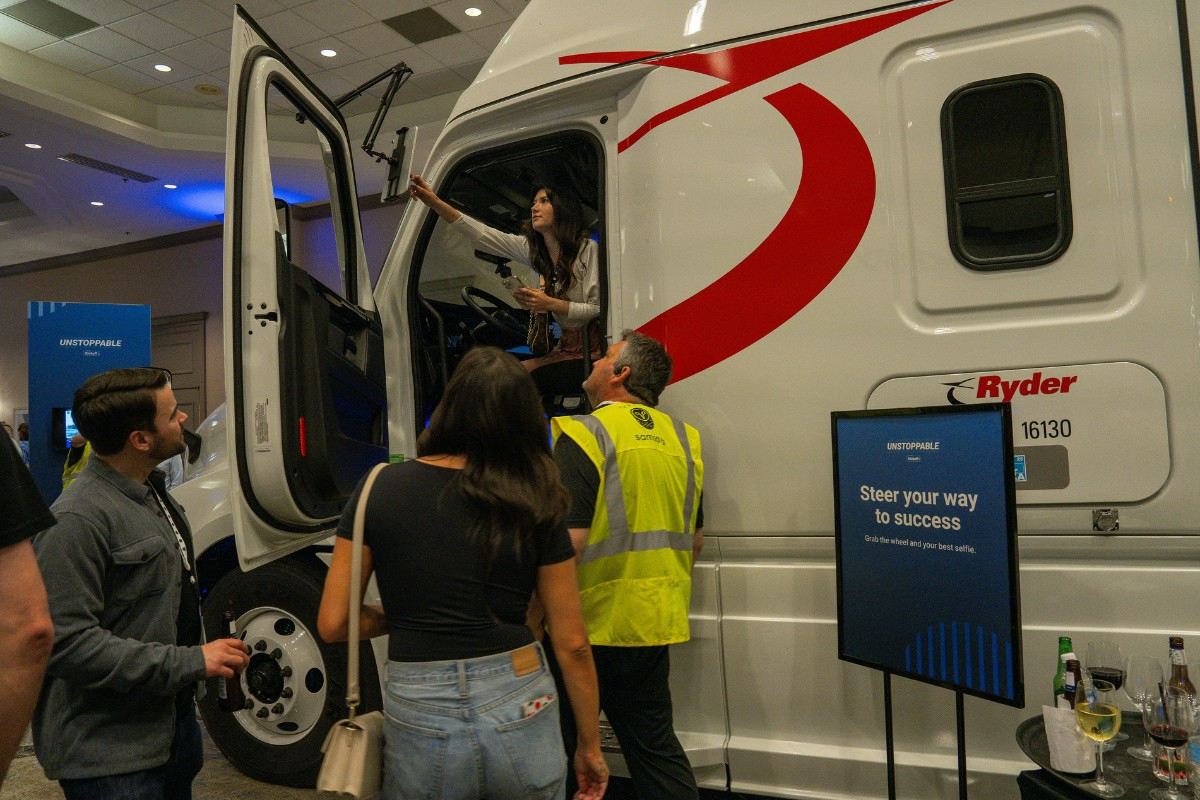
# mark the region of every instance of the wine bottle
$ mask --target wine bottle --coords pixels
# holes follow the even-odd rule
[[[234,712],[244,710],[246,706],[246,699],[241,685],[240,676],[236,673],[230,678],[219,678],[218,706],[221,711],[228,712]],[[227,638],[237,639],[236,624],[233,611],[224,611],[223,616]]]
[[[1058,648],[1059,658],[1056,673],[1053,680],[1053,704],[1057,705],[1065,686],[1065,663],[1062,659],[1062,656],[1072,651],[1072,645],[1070,637],[1062,636],[1058,640]]]

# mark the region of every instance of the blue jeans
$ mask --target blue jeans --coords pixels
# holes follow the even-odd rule
[[[559,727],[560,700],[540,646],[535,643],[517,651],[461,661],[417,662],[389,662],[384,707],[386,724],[383,781],[383,800],[468,799],[563,800],[566,760]],[[524,675],[516,675],[514,653],[518,654],[535,647],[536,668]]]
[[[63,779],[59,781],[67,800],[192,800],[192,781],[203,766],[203,749],[200,728],[191,707],[178,711],[174,736],[168,761],[161,766],[136,772],[85,779]]]

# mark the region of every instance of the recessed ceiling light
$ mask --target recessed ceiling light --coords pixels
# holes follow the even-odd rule
[[[482,12],[479,8],[473,7],[467,7],[464,12],[467,16],[474,17],[480,16]]]
[[[103,206],[104,204],[103,202],[97,201],[91,201],[90,205],[97,206]]]
[[[40,144],[32,143],[26,143],[25,146],[31,149],[42,149],[42,146]]]
[[[325,57],[331,58],[336,56],[337,52],[332,49],[327,48],[321,50],[320,54]]]
[[[165,64],[157,64],[153,67],[158,71],[166,73],[172,71],[172,69],[169,65]]]
[[[171,189],[176,189],[178,185],[172,184],[164,184],[164,188]]]

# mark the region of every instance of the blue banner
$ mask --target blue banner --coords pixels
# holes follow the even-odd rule
[[[89,376],[114,368],[150,366],[150,306],[29,301],[27,308],[29,353],[30,460],[33,477],[47,502],[54,502],[61,490],[62,469],[66,458],[65,442],[56,442],[55,409],[70,409],[75,391]]]
[[[1015,705],[1023,705],[1011,442],[1003,408],[988,407],[972,413],[965,408],[937,413],[857,413],[834,416],[836,493],[838,511],[839,657]]]

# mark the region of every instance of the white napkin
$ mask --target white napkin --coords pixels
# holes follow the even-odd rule
[[[1051,765],[1055,770],[1071,773],[1083,773],[1096,769],[1096,747],[1094,742],[1089,739],[1079,730],[1074,710],[1042,706],[1042,712],[1049,750]]]

